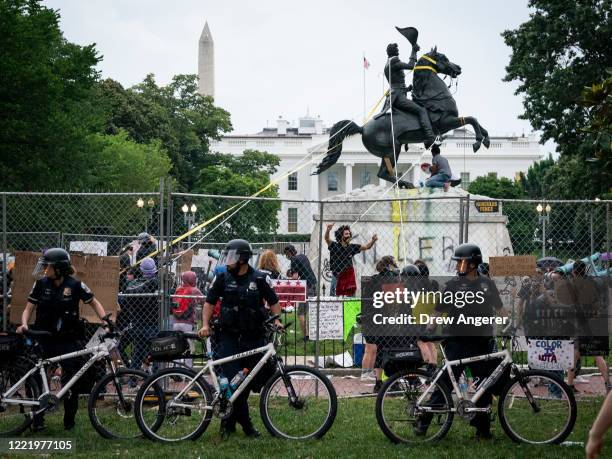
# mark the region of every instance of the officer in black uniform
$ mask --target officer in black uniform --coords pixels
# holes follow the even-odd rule
[[[225,357],[266,345],[264,322],[270,316],[265,307],[264,300],[269,306],[270,312],[275,315],[281,312],[277,296],[271,286],[271,281],[267,275],[251,267],[249,261],[253,254],[249,241],[236,239],[227,243],[223,254],[224,262],[227,266],[227,272],[218,274],[209,290],[203,310],[203,325],[199,332],[200,336],[205,337],[211,335],[210,322],[215,304],[221,298],[220,330],[216,330],[217,358]],[[226,437],[236,430],[236,422],[241,425],[246,436],[259,438],[260,434],[254,427],[249,416],[248,399],[250,388],[246,388],[234,402],[231,417],[221,422],[221,435]],[[261,355],[230,362],[222,366],[223,375],[230,380],[244,368],[252,369]],[[282,328],[280,320],[276,319],[275,326]]]
[[[457,320],[460,315],[475,317],[491,317],[501,310],[503,306],[498,290],[494,282],[486,276],[479,275],[478,267],[482,262],[482,254],[480,249],[476,244],[466,243],[456,248],[452,260],[457,261],[456,270],[457,276],[447,283],[444,293],[449,292],[466,292],[481,293],[484,299],[481,303],[474,301],[464,305],[440,303],[436,305],[434,316],[444,313],[454,318],[453,324],[445,332],[449,336],[443,344],[447,360],[454,360],[486,354],[492,352],[494,342],[492,338],[493,330],[491,325],[476,326],[468,324],[457,324]],[[491,439],[490,416],[486,413],[478,413],[470,423],[476,430],[476,438],[481,439]],[[483,382],[499,362],[495,361],[485,361],[469,364],[472,375]],[[425,433],[431,419],[431,415],[422,417],[415,427],[416,434]],[[492,394],[489,388],[483,395],[476,404],[477,407],[489,407],[492,402]],[[441,393],[433,393],[430,404],[443,404],[444,400]],[[453,368],[456,379],[460,376],[462,368],[458,366]],[[452,387],[448,375],[443,378],[448,387]],[[430,330],[436,326],[429,326]]]
[[[43,351],[44,359],[84,349],[84,328],[79,315],[79,305],[80,301],[91,306],[101,320],[105,315],[104,308],[85,284],[72,276],[74,272],[68,252],[61,248],[53,248],[47,250],[39,260],[33,274],[37,277],[44,275],[35,282],[22,315],[22,325],[17,328],[18,334],[28,330],[28,323],[32,313],[36,308],[36,317],[33,329],[51,332],[52,336],[39,339]],[[78,382],[64,399],[64,429],[71,430],[74,426],[78,403],[79,384]],[[81,359],[71,359],[60,362],[62,369],[62,384],[66,384],[82,366]],[[44,424],[43,416],[37,416],[33,424],[33,430],[43,430]]]

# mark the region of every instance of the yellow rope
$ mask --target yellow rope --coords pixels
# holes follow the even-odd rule
[[[438,73],[437,70],[430,66],[415,66],[413,70],[429,70],[435,73]]]

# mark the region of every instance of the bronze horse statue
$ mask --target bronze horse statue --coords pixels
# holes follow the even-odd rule
[[[341,154],[343,141],[346,137],[358,134],[362,134],[362,141],[366,149],[375,156],[382,158],[377,177],[393,183],[396,183],[395,172],[396,162],[403,144],[407,149],[409,143],[420,143],[426,140],[417,116],[394,109],[391,114],[384,109],[362,127],[352,121],[344,120],[336,123],[331,127],[327,154],[311,175],[316,175],[328,169],[336,163]],[[474,153],[480,148],[481,144],[488,148],[490,143],[488,131],[482,127],[474,116],[459,117],[456,103],[445,82],[440,78],[439,73],[454,78],[461,74],[460,66],[449,61],[447,57],[434,47],[431,51],[421,56],[414,69],[412,99],[427,109],[435,134],[438,136],[469,123],[473,127],[475,134]],[[415,188],[409,181],[399,180],[397,185],[402,188]],[[390,126],[393,119],[393,130]],[[388,107],[388,99],[384,105]]]

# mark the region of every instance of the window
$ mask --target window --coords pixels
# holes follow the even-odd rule
[[[327,185],[328,191],[338,191],[338,176],[337,172],[331,171],[332,172],[328,172],[327,179]]]
[[[296,208],[288,208],[288,232],[293,233],[297,232],[298,228],[298,217],[297,213],[298,209]]]
[[[497,178],[497,172],[490,172],[486,175],[490,178],[498,179]]]
[[[361,172],[360,179],[360,186],[363,187],[370,184],[371,182],[371,176],[370,171],[366,170],[365,170]]]
[[[298,189],[298,179],[297,172],[294,172],[288,176],[288,190],[291,191],[297,191]]]
[[[466,189],[469,184],[470,180],[470,173],[468,172],[461,172],[460,175],[462,187],[464,189]]]

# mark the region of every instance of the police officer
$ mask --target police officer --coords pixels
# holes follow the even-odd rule
[[[74,272],[68,252],[61,248],[47,249],[39,260],[33,274],[40,278],[36,280],[27,300],[26,306],[22,314],[22,324],[17,329],[18,334],[28,330],[28,323],[32,312],[36,309],[35,329],[50,332],[52,336],[39,339],[43,352],[44,359],[84,349],[84,328],[79,315],[79,303],[82,302],[91,306],[101,320],[105,315],[105,310],[89,288],[84,283],[72,276]],[[78,403],[79,384],[77,383],[64,399],[64,429],[71,430],[74,426]],[[66,384],[82,366],[80,359],[71,359],[60,362],[62,373],[62,384]],[[43,430],[45,421],[42,416],[34,418],[33,430]]]
[[[223,255],[223,262],[227,267],[227,271],[217,275],[208,293],[203,310],[203,325],[199,332],[200,336],[205,337],[211,334],[210,322],[215,304],[221,298],[221,306],[220,329],[216,331],[217,358],[222,358],[266,345],[264,322],[269,316],[264,301],[269,305],[270,312],[275,315],[281,312],[277,297],[271,286],[271,281],[267,275],[251,267],[248,263],[253,254],[249,241],[241,239],[235,239],[227,243]],[[259,438],[260,434],[254,427],[249,416],[248,399],[250,388],[246,388],[234,402],[231,417],[221,422],[221,434],[225,438],[236,430],[236,423],[240,423],[246,436]],[[222,366],[223,375],[230,380],[244,368],[252,369],[261,356],[255,356],[230,362]],[[275,325],[282,329],[282,323],[276,318]]]
[[[456,261],[456,276],[447,283],[444,293],[443,298],[447,296],[447,292],[452,292],[456,304],[438,303],[435,308],[435,316],[444,313],[455,320],[445,332],[449,337],[443,343],[447,360],[454,360],[487,354],[492,351],[492,341],[493,330],[491,325],[485,325],[477,326],[456,322],[460,315],[475,317],[489,317],[494,315],[502,309],[503,305],[494,281],[486,276],[479,275],[478,266],[483,263],[481,249],[476,244],[466,243],[456,248],[452,260]],[[476,430],[476,439],[491,439],[490,416],[486,413],[478,413],[470,423]],[[488,377],[498,362],[492,361],[470,363],[471,374],[482,382]],[[475,298],[478,291],[485,301],[471,301],[465,304],[458,304],[457,299],[466,297],[464,292],[473,292]],[[424,415],[415,426],[415,433],[425,434],[431,418]],[[492,402],[492,393],[488,389],[475,405],[479,407],[489,407]],[[431,404],[444,404],[442,393],[433,393],[431,400]],[[453,369],[456,379],[460,375],[462,368],[458,366]],[[451,388],[448,376],[444,376],[445,382]],[[436,328],[430,324],[429,329]]]

